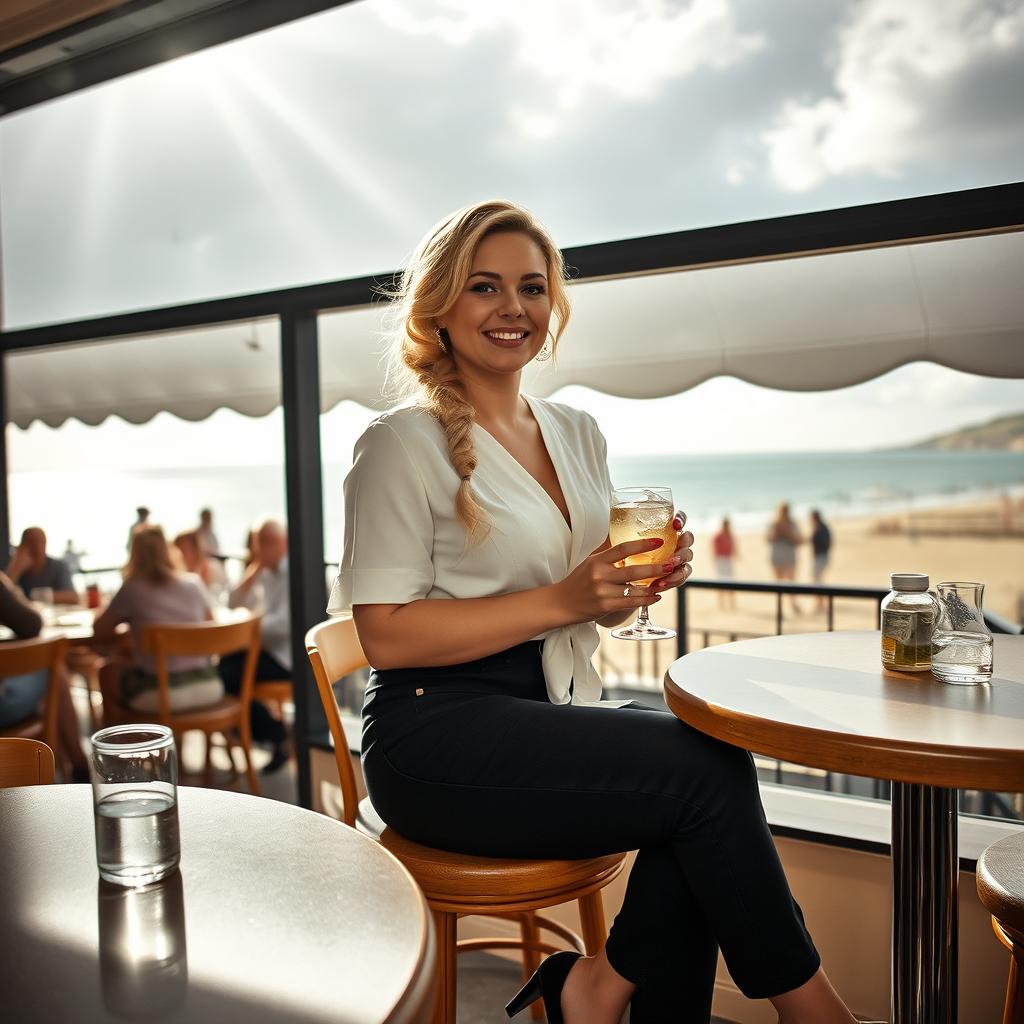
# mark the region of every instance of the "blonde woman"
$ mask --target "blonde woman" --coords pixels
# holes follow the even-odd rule
[[[212,620],[213,614],[205,586],[198,576],[178,571],[161,526],[146,523],[136,527],[131,537],[129,560],[122,571],[123,583],[106,608],[95,618],[94,635],[98,641],[115,641],[117,625],[128,623],[132,630],[132,651],[129,659],[114,658],[101,669],[100,680],[104,695],[141,712],[159,711],[155,660],[139,647],[139,628],[148,623],[197,623]],[[192,709],[215,703],[223,697],[223,685],[208,657],[168,657],[170,676],[170,706],[173,711]]]
[[[363,766],[374,806],[388,824],[413,840],[455,851],[491,856],[573,858],[640,849],[622,907],[603,951],[590,959],[566,952],[549,957],[509,1008],[510,1014],[541,997],[550,1022],[617,1024],[629,1003],[633,1022],[707,1021],[719,944],[739,985],[750,996],[771,998],[786,1023],[848,1024],[853,1019],[830,987],[786,882],[763,816],[751,756],[690,729],[670,715],[632,705],[596,707],[602,684],[589,660],[598,643],[595,624],[616,625],[688,578],[693,535],[682,533],[677,551],[666,551],[651,592],[634,586],[651,568],[618,566],[621,559],[660,544],[650,540],[610,546],[607,535],[610,491],[604,439],[589,414],[520,393],[521,370],[555,350],[569,314],[561,254],[543,227],[525,210],[497,200],[462,209],[433,229],[418,248],[400,284],[396,362],[417,401],[377,419],[360,438],[345,486],[345,548],[329,611],[351,610],[372,671],[364,711]]]

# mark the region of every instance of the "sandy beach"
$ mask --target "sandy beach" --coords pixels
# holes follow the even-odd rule
[[[1018,604],[1024,597],[1024,502],[1018,501],[1010,508],[999,499],[967,506],[953,506],[914,513],[912,521],[907,514],[832,520],[833,545],[825,583],[888,588],[890,571],[928,572],[932,586],[943,580],[977,580],[985,583],[984,608],[1015,622],[1020,621]],[[735,608],[721,608],[719,592],[694,588],[687,595],[690,622],[690,649],[705,645],[703,631],[710,631],[709,643],[725,643],[732,634],[774,634],[776,603],[775,595],[735,594]],[[675,655],[675,640],[647,644],[617,640],[601,629],[601,646],[594,661],[605,680],[646,678],[658,681]],[[772,581],[768,543],[762,533],[737,535],[736,580]],[[784,602],[784,633],[825,630],[826,614],[814,611],[814,597],[800,597],[795,611],[788,599]],[[836,629],[875,629],[875,604],[869,601],[839,600],[835,602]],[[715,578],[710,535],[697,535],[694,547],[694,579]],[[677,599],[672,591],[652,608],[652,619],[663,624],[675,624]],[[797,582],[812,582],[810,545],[802,545],[798,554]],[[806,535],[807,523],[798,523]]]

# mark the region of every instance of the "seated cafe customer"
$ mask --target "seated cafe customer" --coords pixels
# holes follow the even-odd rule
[[[38,712],[45,696],[49,678],[48,670],[0,678],[0,730],[17,725]],[[18,639],[31,639],[39,635],[42,627],[42,617],[20,590],[0,571],[0,624],[9,627]],[[87,764],[79,741],[78,724],[68,688],[66,676],[62,673],[57,694],[58,704],[58,728],[61,747],[71,761],[74,781],[88,781]]]
[[[244,607],[263,614],[261,626],[261,648],[255,676],[257,682],[290,680],[292,663],[287,532],[283,524],[275,519],[264,519],[249,534],[252,557],[239,584],[229,593],[230,608]],[[272,759],[262,770],[264,774],[275,772],[288,762],[289,754],[286,727],[261,701],[253,700],[251,706],[251,721],[253,740],[272,745]],[[238,652],[221,658],[219,669],[226,692],[236,695],[240,692],[244,665],[244,653]]]
[[[100,680],[105,702],[108,697],[139,712],[155,712],[160,710],[155,660],[141,650],[140,628],[147,624],[197,624],[214,619],[205,587],[197,577],[180,571],[176,568],[161,526],[146,524],[138,527],[132,535],[129,559],[122,572],[124,583],[95,621],[94,634],[98,641],[114,641],[119,624],[126,623],[132,628],[132,650],[129,658],[115,657],[101,669]],[[172,711],[185,711],[216,703],[223,695],[223,685],[209,658],[202,656],[171,656],[167,659],[170,678],[170,706]]]
[[[6,570],[9,579],[20,586],[25,595],[30,597],[34,589],[47,588],[53,590],[53,601],[57,604],[78,604],[79,600],[67,565],[61,560],[50,557],[46,552],[47,539],[42,527],[28,527],[24,532]]]

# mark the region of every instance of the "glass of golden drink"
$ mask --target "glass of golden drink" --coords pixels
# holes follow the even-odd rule
[[[632,487],[615,489],[612,498],[609,535],[612,546],[625,542],[651,538],[661,538],[665,543],[654,550],[631,556],[625,560],[625,565],[660,564],[670,560],[676,548],[677,534],[672,525],[675,511],[671,489],[667,487]],[[634,640],[650,640],[671,638],[677,635],[673,629],[651,625],[648,616],[648,605],[639,607],[636,621],[630,625],[613,630],[611,636]],[[652,584],[658,577],[637,580],[629,585],[629,592],[633,593]]]

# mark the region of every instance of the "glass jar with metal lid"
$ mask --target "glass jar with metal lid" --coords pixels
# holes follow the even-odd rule
[[[921,573],[892,573],[891,578],[891,591],[881,602],[881,660],[885,668],[902,672],[921,672],[930,670],[931,662],[932,634],[939,610],[938,601],[928,590],[929,576]]]

